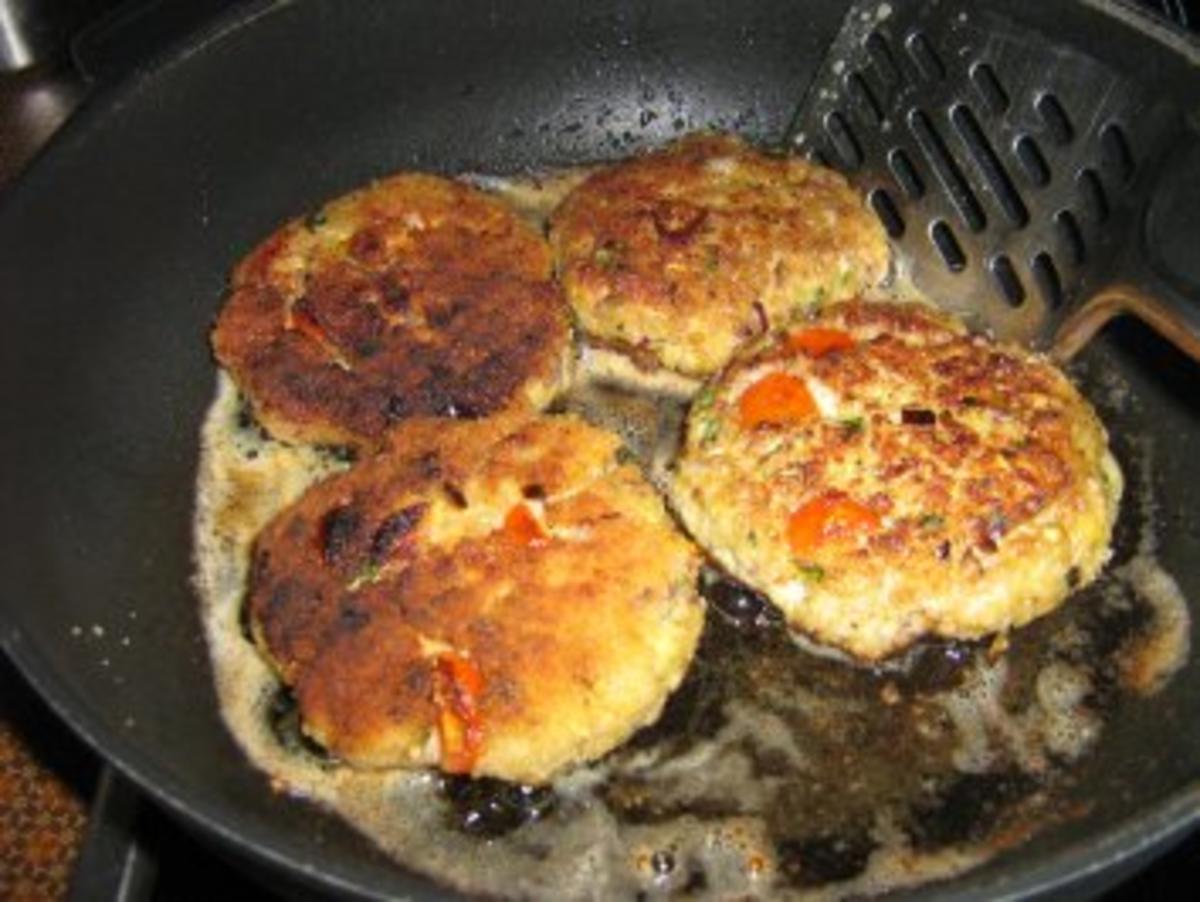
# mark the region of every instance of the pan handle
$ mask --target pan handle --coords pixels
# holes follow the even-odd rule
[[[138,839],[137,830],[138,814],[142,804],[139,791],[107,764],[102,769],[89,815],[88,830],[73,871],[68,896],[69,902],[89,902],[100,899],[116,902],[143,902],[150,900],[157,872],[157,862]]]
[[[1122,267],[1123,276],[1104,285],[1063,322],[1056,333],[1049,353],[1062,362],[1073,356],[1107,321],[1120,314],[1131,313],[1146,322],[1195,360],[1200,363],[1200,227],[1200,142],[1193,136],[1166,158],[1141,220],[1141,229]]]

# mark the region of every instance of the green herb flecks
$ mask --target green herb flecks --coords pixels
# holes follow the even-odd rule
[[[818,565],[809,563],[797,563],[797,569],[800,575],[807,581],[811,583],[818,584],[825,580],[826,572],[824,568]]]
[[[637,462],[637,454],[626,445],[622,445],[615,451],[615,459],[618,465],[624,465]]]
[[[605,243],[596,248],[593,254],[593,262],[602,269],[608,271],[615,270],[621,265],[623,253],[619,245],[612,243]]]
[[[847,434],[852,435],[862,432],[866,426],[863,417],[849,417],[840,420],[840,424]]]
[[[714,406],[716,398],[716,387],[709,385],[701,389],[695,396],[693,400],[693,408],[698,412],[706,411],[710,409]]]
[[[701,447],[708,447],[716,441],[720,433],[720,421],[714,416],[703,419],[700,435],[700,443]]]
[[[933,531],[942,529],[945,525],[945,517],[936,513],[926,513],[919,518],[918,524],[923,530]]]
[[[347,591],[354,592],[367,585],[377,582],[381,574],[381,566],[377,563],[369,560],[358,572],[347,586]]]

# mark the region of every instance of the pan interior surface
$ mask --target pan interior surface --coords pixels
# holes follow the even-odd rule
[[[270,791],[230,739],[219,719],[191,583],[190,535],[199,425],[215,380],[205,340],[231,266],[246,248],[284,219],[373,177],[403,168],[514,173],[527,166],[612,158],[705,126],[735,130],[759,141],[777,141],[841,20],[841,4],[753,4],[719,11],[700,5],[507,4],[490,11],[468,3],[352,5],[316,1],[251,5],[226,19],[211,39],[173,52],[157,66],[92,101],[0,208],[0,294],[8,303],[0,347],[6,502],[2,636],[5,649],[65,719],[162,802],[230,842],[333,889],[373,896],[431,891],[336,820]],[[1151,701],[1121,703],[1102,742],[1072,777],[1084,812],[954,884],[955,891],[1021,890],[1058,881],[1087,863],[1082,845],[1142,833],[1162,835],[1178,822],[1179,799],[1195,801],[1200,773],[1200,677],[1195,660]],[[1157,558],[1188,598],[1200,597],[1199,488],[1191,477],[1200,443],[1200,377],[1159,341],[1132,326],[1115,331],[1081,361],[1089,379],[1110,380],[1108,422],[1118,447],[1149,463],[1141,477],[1155,502],[1139,515],[1157,537]],[[1153,62],[1145,78],[1194,85],[1149,38],[1124,36]],[[1063,19],[1088,22],[1088,34],[1125,34],[1125,28],[1074,7]]]

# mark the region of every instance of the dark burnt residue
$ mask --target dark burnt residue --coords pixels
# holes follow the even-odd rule
[[[777,629],[784,627],[784,616],[766,597],[727,575],[711,567],[705,567],[699,579],[699,592],[709,603],[712,609],[734,626],[745,629]]]
[[[281,686],[271,700],[267,708],[266,717],[269,728],[280,746],[291,754],[300,755],[316,759],[325,764],[334,764],[334,759],[327,750],[303,732],[297,701],[289,689]]]
[[[689,869],[687,878],[681,890],[681,895],[698,894],[702,893],[708,888],[709,884],[707,875],[703,867],[698,863],[692,863]]]
[[[466,834],[483,838],[495,838],[511,833],[526,824],[543,819],[552,813],[558,805],[558,798],[552,788],[521,785],[488,778],[473,779],[457,776],[442,776],[439,781],[439,789],[447,804],[447,823],[452,829]]]
[[[1081,641],[1060,653],[1061,658],[1071,664],[1089,669],[1094,675],[1089,702],[1094,709],[1105,714],[1114,713],[1122,698],[1121,677],[1123,654],[1132,641],[1152,624],[1154,611],[1125,586],[1110,586],[1108,591],[1122,593],[1122,604],[1103,603],[1100,587],[1094,586],[1080,592],[1074,602],[1082,635]]]
[[[253,616],[250,604],[247,598],[243,598],[239,606],[238,613],[238,621],[240,633],[245,640],[252,643],[255,641],[253,627]]]
[[[870,856],[878,846],[868,830],[861,829],[840,833],[820,833],[800,838],[783,840],[777,843],[776,852],[780,877],[785,882],[797,887],[811,887],[850,879],[864,872]]]
[[[237,411],[237,428],[244,432],[252,432],[258,441],[269,441],[269,435],[259,422],[248,400],[244,396],[240,396]]]
[[[363,524],[361,511],[350,505],[342,505],[331,509],[320,519],[318,527],[318,546],[325,562],[330,565],[341,563],[346,557]]]
[[[665,797],[653,783],[633,779],[612,779],[605,784],[600,793],[605,805],[623,824],[640,826],[673,823],[681,818],[719,823],[748,813],[746,804],[726,794],[719,788],[714,788],[713,795],[683,800],[673,800]]]
[[[901,421],[904,425],[925,426],[932,426],[937,422],[937,417],[933,410],[922,408],[903,408],[901,412]]]
[[[930,851],[960,843],[984,840],[1012,806],[1032,795],[1039,787],[1039,782],[1028,774],[1016,769],[993,773],[961,774],[941,785],[926,798],[916,802],[910,810],[907,831],[915,849]]]
[[[372,535],[369,554],[371,563],[377,565],[384,563],[417,527],[428,505],[419,503],[408,506],[386,517]]]
[[[930,640],[920,644],[911,651],[905,669],[893,676],[898,687],[903,692],[922,694],[932,694],[953,689],[961,685],[966,667],[972,663],[974,656],[982,651],[983,643],[948,640]]]
[[[1039,820],[1055,816],[1045,791],[1061,782],[1069,763],[1049,754],[1030,772],[997,746],[994,768],[978,774],[955,765],[960,733],[944,707],[948,698],[968,691],[967,674],[998,666],[990,637],[973,642],[930,640],[919,644],[902,660],[871,668],[813,654],[796,643],[764,599],[712,568],[699,584],[712,610],[691,669],[659,720],[607,758],[610,774],[595,794],[620,823],[646,828],[687,821],[714,824],[751,816],[764,825],[782,889],[805,889],[851,881],[862,875],[885,841],[877,831],[881,815],[919,852],[995,845],[1003,836],[1032,831]],[[1000,699],[1003,709],[1018,719],[1036,703],[1036,679],[1045,667],[1069,653],[1092,655],[1095,624],[1112,615],[1082,598],[1012,636],[1004,659],[1008,674]],[[747,782],[736,787],[698,778],[691,787],[672,765],[698,753],[709,742],[721,750],[703,760],[702,771],[736,758]],[[795,752],[767,734],[782,728],[793,738]],[[1083,633],[1084,643],[1060,643],[1062,635]],[[649,753],[658,765],[644,766]]]
[[[327,457],[334,461],[344,464],[354,464],[358,459],[358,452],[356,448],[347,445],[331,444],[322,444],[317,446],[318,450]]]

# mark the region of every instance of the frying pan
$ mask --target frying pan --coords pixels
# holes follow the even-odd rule
[[[778,141],[842,20],[843,4],[826,0],[728,4],[603,2],[411,3],[263,0],[240,5],[86,104],[0,207],[0,414],[3,499],[0,634],[5,651],[63,719],[153,798],[187,823],[322,890],[370,896],[428,894],[436,888],[390,863],[348,828],[303,803],[273,794],[235,746],[219,718],[192,590],[190,536],[199,424],[215,383],[206,337],[232,263],[280,221],[396,168],[503,171],[622,155],[701,127],[731,128],[759,141]],[[1099,748],[1079,767],[1071,790],[1082,813],[932,893],[976,897],[1097,886],[1128,870],[1200,821],[1200,662],[1195,655],[1160,695],[1120,707]],[[1189,598],[1200,598],[1200,482],[1193,477],[1200,446],[1200,374],[1182,355],[1135,323],[1112,328],[1082,354],[1085,368],[1117,373],[1128,388],[1126,403],[1109,425],[1119,453],[1137,446],[1153,463],[1134,479],[1151,483],[1161,562]],[[1177,49],[1181,39],[1146,25],[1126,7],[1093,0],[1078,4],[996,5],[1053,40],[1082,44],[1189,112],[1200,93],[1200,75]]]

